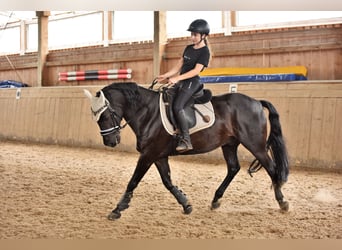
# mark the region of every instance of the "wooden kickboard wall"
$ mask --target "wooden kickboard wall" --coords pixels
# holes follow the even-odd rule
[[[258,99],[265,99],[271,101],[278,110],[290,157],[291,167],[298,166],[316,167],[342,170],[342,88],[342,81],[311,82],[307,81],[303,83],[242,83],[237,85],[237,91]],[[60,87],[22,88],[20,98],[16,99],[16,89],[0,89],[0,139],[5,139],[74,146],[104,148],[97,124],[91,118],[88,99],[83,94],[83,87],[77,86],[73,87]],[[114,151],[124,151],[135,152],[135,137],[129,127],[123,129],[121,143]],[[230,84],[209,84],[204,87],[210,88],[214,94],[228,93]],[[214,158],[223,160],[221,150],[219,149],[201,156],[207,159]],[[239,152],[241,160],[252,161],[252,155],[240,146]],[[86,86],[93,94],[104,86]]]

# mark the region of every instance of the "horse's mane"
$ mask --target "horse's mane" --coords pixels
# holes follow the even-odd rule
[[[122,82],[118,83],[113,83],[103,88],[102,90],[104,93],[113,91],[114,90],[119,90],[125,97],[128,103],[133,106],[137,106],[135,105],[140,102],[141,98],[141,96],[138,90],[139,90],[137,83],[133,82]]]

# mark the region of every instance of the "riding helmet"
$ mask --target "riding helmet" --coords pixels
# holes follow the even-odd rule
[[[188,31],[197,33],[204,34],[208,35],[210,31],[210,29],[209,25],[206,20],[202,19],[196,19],[190,24],[188,29],[186,30]]]

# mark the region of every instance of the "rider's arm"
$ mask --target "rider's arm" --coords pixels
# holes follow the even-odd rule
[[[191,78],[195,76],[199,75],[199,73],[203,70],[204,66],[203,64],[197,63],[195,67],[195,68],[180,75],[174,76],[169,79],[170,82],[173,83],[173,84],[183,80]]]
[[[178,74],[179,74],[180,71],[183,63],[183,58],[180,58],[174,66],[175,67],[173,67],[167,72],[157,77],[157,79],[159,82],[169,78]]]

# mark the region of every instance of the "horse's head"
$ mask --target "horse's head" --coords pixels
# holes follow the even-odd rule
[[[93,120],[98,123],[100,129],[100,133],[103,138],[103,143],[107,146],[114,147],[120,143],[120,130],[121,128],[120,123],[122,118],[111,106],[109,102],[104,95],[102,91],[97,92],[96,96],[92,96],[92,95],[88,90],[84,89],[85,95],[90,99],[92,116]]]

